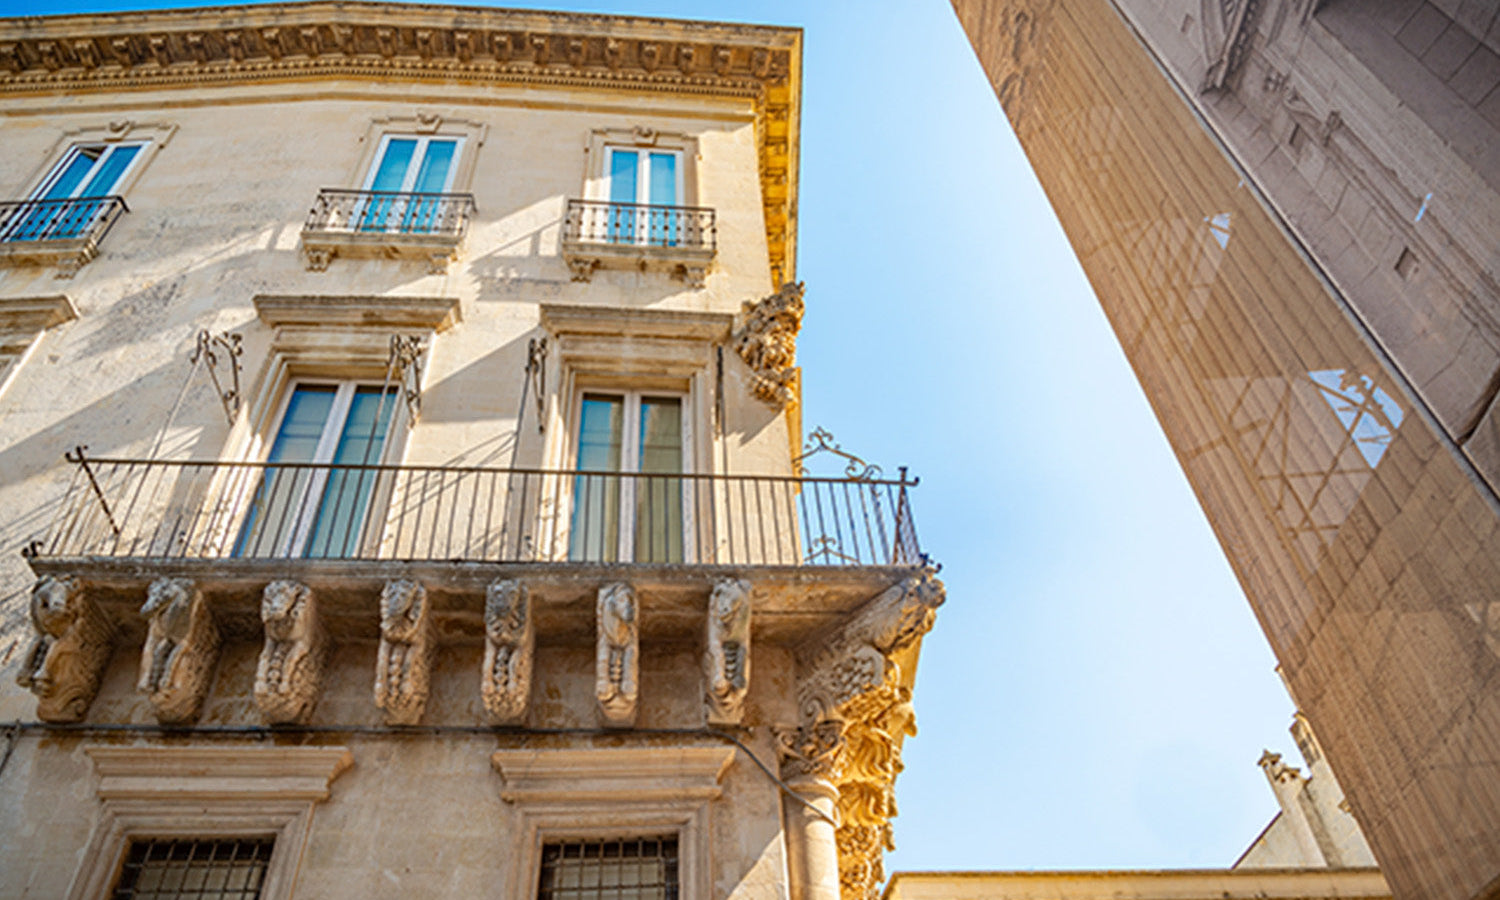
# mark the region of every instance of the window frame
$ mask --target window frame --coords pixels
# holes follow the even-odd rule
[[[101,198],[120,195],[120,188],[132,180],[133,170],[140,166],[150,144],[150,139],[110,141],[83,141],[70,144],[43,179],[34,186],[27,200],[41,200],[61,178],[73,160],[86,149],[98,148],[105,151],[89,169],[89,173],[67,197],[51,198],[59,200],[92,197]],[[105,160],[124,147],[134,147],[139,148],[116,178],[108,192],[85,195],[81,192],[98,168],[102,166]]]
[[[400,140],[409,139],[417,141],[417,147],[403,177],[402,186],[394,193],[415,193],[413,187],[430,144],[435,140],[455,142],[454,156],[446,171],[443,188],[435,193],[450,193],[465,149],[466,139],[464,135],[406,133],[391,131],[382,134],[375,152],[372,156],[361,189],[372,191],[375,177],[393,139]]]
[[[681,423],[680,446],[682,475],[693,475],[696,435],[694,424],[696,407],[691,380],[678,388],[652,386],[652,378],[604,378],[584,376],[571,378],[572,384],[567,447],[568,471],[582,472],[580,461],[582,416],[584,400],[589,395],[606,395],[623,398],[621,467],[615,471],[623,475],[640,474],[639,441],[641,402],[645,399],[674,399],[679,401]],[[641,479],[620,477],[618,501],[618,536],[614,562],[637,563],[635,548],[636,513],[635,490]],[[692,479],[683,479],[679,523],[682,533],[682,559],[674,562],[691,562],[697,559],[696,544],[695,491],[691,490]],[[572,560],[574,493],[578,475],[567,480],[560,489],[566,498],[567,522],[566,558]],[[666,385],[682,379],[654,379]]]
[[[103,144],[138,143],[144,147],[123,173],[115,186],[114,195],[124,196],[130,192],[154,158],[171,140],[177,130],[177,125],[168,123],[142,123],[127,120],[103,125],[73,129],[62,133],[43,156],[38,166],[26,180],[27,189],[22,196],[34,200],[54,178],[74,146]]]

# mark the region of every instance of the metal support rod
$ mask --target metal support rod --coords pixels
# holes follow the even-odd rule
[[[122,532],[115,520],[105,497],[98,483],[86,457],[86,445],[78,445],[72,453],[65,453],[65,460],[79,465],[86,475],[116,538],[120,537]]]

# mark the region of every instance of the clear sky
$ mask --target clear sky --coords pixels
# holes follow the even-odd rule
[[[828,427],[846,448],[886,467],[906,465],[923,479],[914,504],[923,543],[942,564],[949,598],[924,646],[916,699],[920,735],[908,741],[898,791],[897,850],[887,858],[888,870],[1228,866],[1273,816],[1276,803],[1255,761],[1264,746],[1296,755],[1287,730],[1293,709],[1273,671],[1275,662],[949,6],[942,0],[761,0],[753,3],[674,0],[505,3],[509,5],[796,25],[806,29],[798,273],[807,285],[807,312],[800,343],[807,425]],[[0,16],[180,5],[130,0],[0,0]]]

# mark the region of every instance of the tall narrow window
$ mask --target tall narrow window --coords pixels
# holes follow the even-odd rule
[[[204,900],[255,900],[259,898],[274,844],[273,838],[209,840],[134,840],[130,843],[110,900],[167,900],[171,898],[200,898]]]
[[[86,232],[103,209],[107,198],[116,191],[124,176],[141,153],[145,143],[122,143],[118,144],[82,144],[73,146],[31,196],[32,202],[26,212],[6,224],[0,235],[2,241],[31,241],[75,238]]]
[[[579,415],[577,474],[574,480],[570,559],[592,561],[680,562],[684,560],[684,423],[682,397],[645,395],[635,392],[611,394],[589,392],[582,396]]]
[[[644,150],[610,147],[607,151],[608,197],[613,209],[609,226],[609,241],[617,243],[642,243],[670,247],[678,242],[680,223],[665,209],[649,208],[680,206],[682,194],[682,167],[678,151]]]
[[[580,841],[546,844],[543,848],[537,900],[679,900],[678,849],[676,836],[667,837],[602,841]]]
[[[365,190],[372,193],[360,217],[361,230],[427,233],[437,228],[442,203],[438,196],[451,188],[462,139],[457,137],[389,136],[384,137],[366,181]]]
[[[345,383],[336,385],[299,384],[293,389],[236,545],[236,556],[291,556],[343,558],[358,557],[371,505],[381,483],[379,470],[367,467],[380,463],[397,403],[398,391]]]

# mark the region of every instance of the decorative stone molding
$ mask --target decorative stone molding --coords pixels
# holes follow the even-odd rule
[[[745,302],[741,321],[732,338],[732,346],[753,372],[752,393],[760,400],[778,409],[784,408],[795,397],[796,371],[795,365],[796,339],[804,311],[804,284],[787,282],[779,291],[755,303]]]
[[[738,724],[741,720],[750,677],[750,650],[752,606],[749,581],[725,578],[717,581],[710,594],[706,619],[706,644],[703,660],[706,689],[707,722],[715,725]]]
[[[381,594],[381,636],[374,689],[375,705],[383,711],[387,725],[414,725],[420,720],[429,695],[431,666],[436,644],[432,631],[432,618],[427,592],[421,584],[406,578],[387,583]]]
[[[600,589],[597,602],[596,695],[603,724],[612,727],[632,727],[637,713],[639,687],[639,643],[638,608],[633,590],[627,583],[614,583]]]
[[[38,697],[37,717],[47,722],[75,722],[82,719],[98,690],[103,670],[109,659],[115,634],[114,625],[74,578],[46,576],[39,579],[33,587],[30,606],[34,637],[17,677],[18,684],[29,689]]]
[[[1241,66],[1254,31],[1254,23],[1261,0],[1201,0],[1200,18],[1202,22],[1207,68],[1199,91],[1209,91],[1224,87]]]
[[[67,93],[296,81],[324,78],[387,84],[398,81],[666,93],[749,99],[753,103],[769,261],[773,284],[793,278],[797,194],[795,180],[799,147],[801,38],[796,30],[757,26],[659,22],[608,16],[497,10],[477,10],[459,23],[441,11],[352,2],[300,5],[298,27],[284,27],[283,12],[271,7],[227,14],[212,9],[144,12],[106,31],[69,19],[0,29],[0,94]]]
[[[616,838],[623,834],[674,834],[678,837],[681,897],[703,900],[715,896],[712,877],[711,805],[723,793],[720,783],[734,760],[735,748],[725,745],[697,746],[640,745],[619,747],[502,749],[492,754],[492,764],[502,779],[501,796],[515,815],[507,831],[512,864],[501,895],[506,900],[535,900],[534,874],[540,870],[540,850],[549,839]]]
[[[184,578],[160,578],[150,585],[141,615],[149,619],[147,638],[142,648],[138,689],[147,694],[158,721],[168,724],[184,724],[196,719],[208,690],[220,646],[220,634],[206,599],[192,580]]]
[[[84,751],[94,764],[101,815],[81,856],[82,863],[66,896],[70,900],[90,900],[107,895],[131,837],[172,838],[242,837],[248,834],[273,835],[276,840],[259,895],[264,900],[286,900],[290,897],[316,803],[328,799],[332,782],[352,765],[352,755],[346,747],[199,746],[195,747],[134,746],[85,746]]]
[[[489,584],[486,595],[485,618],[486,640],[481,692],[487,715],[492,724],[513,725],[524,721],[529,701],[535,641],[535,623],[527,587],[520,581],[502,580]]]
[[[905,737],[915,734],[909,679],[899,662],[931,628],[946,591],[933,570],[927,567],[888,589],[857,611],[835,634],[815,645],[799,667],[798,702],[802,718],[796,727],[775,729],[782,761],[782,775],[789,781],[816,779],[831,783],[838,790],[836,839],[838,854],[842,900],[873,900],[884,877],[881,855],[892,846],[890,819],[895,815],[894,782],[901,769],[900,746]]]
[[[318,616],[314,592],[306,585],[288,580],[271,582],[264,590],[261,615],[265,630],[265,644],[259,659],[254,686],[254,697],[266,721],[272,724],[306,724],[318,699],[329,644],[325,628]]]

